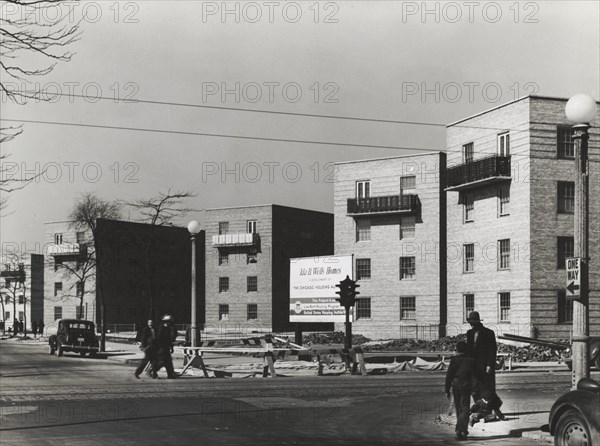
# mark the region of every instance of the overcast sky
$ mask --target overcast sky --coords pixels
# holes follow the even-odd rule
[[[271,203],[333,212],[332,162],[390,156],[446,149],[444,125],[528,94],[565,97],[584,91],[599,100],[599,1],[404,2],[400,1],[274,2],[227,2],[211,2],[171,1],[100,1],[69,5],[72,20],[82,19],[80,40],[69,48],[76,53],[71,62],[59,64],[51,74],[38,79],[39,88],[65,94],[49,103],[12,104],[2,97],[2,119],[52,122],[23,124],[24,133],[1,149],[10,154],[10,173],[19,179],[47,169],[44,175],[24,189],[11,194],[9,207],[1,222],[0,234],[3,248],[17,243],[25,250],[37,251],[35,243],[43,243],[43,222],[65,219],[77,196],[89,190],[108,200],[152,197],[170,188],[198,193],[188,204],[197,209]],[[419,122],[428,126],[246,112],[176,105],[203,105],[294,113]],[[70,94],[163,102],[171,105],[83,99]],[[206,136],[202,134],[303,141],[299,142]],[[85,127],[81,125],[117,127],[121,129]]]

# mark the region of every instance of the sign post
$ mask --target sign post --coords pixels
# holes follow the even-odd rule
[[[580,300],[581,270],[581,260],[578,256],[573,258],[566,258],[567,270],[566,297],[571,299]]]

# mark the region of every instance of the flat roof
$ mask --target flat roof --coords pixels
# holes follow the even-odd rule
[[[433,150],[428,153],[411,154],[403,155],[399,155],[387,157],[374,158],[370,159],[355,160],[345,161],[341,161],[333,163],[334,165],[343,164],[351,164],[355,163],[368,162],[384,160],[404,158],[413,157],[425,156],[429,156],[438,154],[443,153],[447,153],[443,150],[435,151]],[[414,149],[417,150],[424,150],[422,149]]]

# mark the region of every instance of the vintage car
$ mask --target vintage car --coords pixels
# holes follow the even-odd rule
[[[57,356],[62,356],[65,351],[77,352],[83,357],[88,352],[90,357],[96,356],[99,349],[99,343],[96,336],[94,323],[90,321],[74,319],[61,319],[58,322],[56,335],[49,336],[49,353],[52,354],[56,353]]]
[[[591,336],[589,345],[590,359],[590,368],[594,365],[600,372],[600,337],[595,337]],[[572,359],[570,358],[565,360],[565,363],[570,370],[572,370]]]
[[[554,438],[554,444],[558,446],[580,445],[595,446],[600,446],[600,383],[590,378],[584,378],[579,381],[576,390],[569,391],[558,398],[552,406],[549,417],[549,429]]]

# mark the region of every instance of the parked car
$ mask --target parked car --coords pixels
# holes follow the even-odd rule
[[[589,349],[590,353],[590,368],[595,364],[596,369],[600,371],[600,337],[590,337]],[[568,359],[564,361],[570,371],[572,369],[572,359]]]
[[[56,353],[57,356],[62,356],[65,351],[79,352],[82,357],[88,352],[90,357],[96,356],[99,349],[99,343],[95,331],[95,326],[93,322],[85,320],[71,319],[62,319],[58,321],[56,335],[49,336],[49,353],[52,354]]]
[[[582,378],[577,385],[577,389],[560,396],[552,406],[549,417],[549,429],[554,438],[554,445],[559,446],[570,446],[577,445],[600,446],[600,383],[590,378]]]

